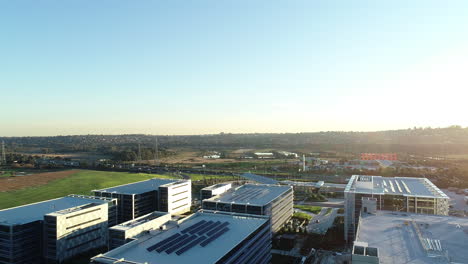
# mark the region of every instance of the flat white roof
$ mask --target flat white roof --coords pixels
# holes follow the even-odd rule
[[[293,188],[289,186],[254,184],[246,184],[239,187],[231,189],[224,193],[205,200],[203,201],[210,201],[226,203],[232,203],[245,204],[258,205],[262,206],[269,203],[282,194]]]
[[[424,263],[450,263],[443,258],[434,256],[447,253],[451,263],[467,263],[468,257],[468,218],[463,218],[444,216],[400,213],[385,211],[379,211],[375,214],[363,214],[358,230],[356,241],[367,242],[370,247],[377,247],[379,251],[380,264],[399,263],[417,264]],[[422,241],[427,241],[431,241],[434,250],[426,251]]]
[[[98,204],[108,203],[108,200],[87,198],[85,197],[74,197],[69,196],[26,205],[2,210],[0,210],[0,224],[7,225],[23,224],[43,219],[44,215],[70,208],[81,206],[93,203]]]
[[[413,196],[435,198],[449,198],[446,194],[433,184],[432,182],[425,178],[399,177],[385,177],[379,176],[357,175],[353,175],[349,181],[345,189],[345,192],[349,192],[369,194],[376,194],[383,195],[387,194],[394,195]]]
[[[233,185],[230,183],[220,183],[218,184],[217,184],[203,188],[202,190],[213,190],[224,187],[229,185]]]
[[[105,192],[112,192],[124,194],[138,194],[156,190],[162,185],[168,184],[170,183],[174,183],[183,180],[173,179],[167,179],[153,178],[153,179],[122,185],[98,190],[94,190],[94,191]]]
[[[95,259],[105,263],[114,263],[113,260],[125,260],[129,263],[133,263],[138,264],[142,263],[155,264],[202,263],[207,264],[215,263],[251,234],[268,221],[266,217],[245,215],[239,215],[223,212],[200,211],[189,217],[177,226],[173,226],[169,229],[164,231],[157,231],[156,233],[143,236],[132,242],[101,255],[95,257]],[[195,230],[196,226],[201,227],[209,224],[208,221],[223,223],[229,229],[203,248],[199,243],[179,255],[175,252],[166,253],[167,248],[159,252],[158,251],[164,244],[157,245],[164,240],[177,235],[190,234],[183,230],[194,226],[192,230]],[[181,248],[188,244],[184,243],[177,249]],[[119,263],[128,263],[126,262],[116,262]]]
[[[161,217],[167,215],[171,215],[167,212],[162,212],[157,211],[150,213],[134,219],[128,221],[111,227],[108,229],[123,230],[128,230],[135,227]]]

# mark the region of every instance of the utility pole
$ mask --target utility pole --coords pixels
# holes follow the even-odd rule
[[[139,142],[138,145],[138,158],[137,156],[138,162],[141,162],[142,158],[141,153],[141,146]]]
[[[154,154],[154,162],[156,166],[158,159],[158,141],[157,137],[155,137],[155,141]]]
[[[2,141],[1,152],[2,150],[0,161],[0,165],[6,165],[6,160],[5,145],[4,141]]]
[[[306,168],[305,154],[304,156],[303,154],[303,172],[305,172]]]

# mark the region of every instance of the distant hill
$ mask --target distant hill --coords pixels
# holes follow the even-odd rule
[[[167,136],[161,135],[157,136],[160,148],[184,147],[191,148],[279,148],[289,150],[319,151],[336,150],[350,152],[397,152],[416,153],[463,154],[468,153],[468,128],[463,128],[458,125],[445,128],[420,128],[370,132],[332,132],[334,131],[307,133],[270,133],[236,134],[225,133],[210,135]],[[115,151],[122,148],[133,148],[139,143],[144,147],[150,148],[154,146],[155,136],[134,134],[135,135],[80,135],[45,137],[0,137],[7,144],[7,148],[17,151],[36,149],[47,149],[52,152],[98,151],[103,152]]]

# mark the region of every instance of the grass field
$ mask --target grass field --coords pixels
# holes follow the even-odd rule
[[[219,175],[209,175],[197,174],[193,174],[187,173],[189,174],[184,174],[190,176],[190,179],[193,181],[197,181],[206,179],[207,180],[220,179],[228,181],[229,180],[236,180],[240,177],[235,176]]]
[[[0,192],[0,209],[8,208],[41,201],[61,197],[70,194],[82,194],[89,195],[91,190],[105,188],[123,184],[155,178],[171,178],[170,176],[153,174],[117,172],[94,171],[86,170],[81,170],[67,177],[49,182],[48,184],[35,187],[30,187],[18,190],[5,192]]]

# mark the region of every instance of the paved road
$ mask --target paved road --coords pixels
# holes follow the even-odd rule
[[[309,205],[316,206],[325,207],[340,208],[344,208],[344,199],[328,199],[328,201],[322,202],[307,202],[303,201],[298,203],[299,204]]]
[[[327,231],[333,224],[334,220],[337,215],[338,208],[333,208],[331,212],[327,216],[326,213],[329,209],[324,207],[318,215],[314,218],[312,220],[307,227],[307,232],[312,233],[320,234],[324,235]],[[319,223],[316,223],[318,219]]]

